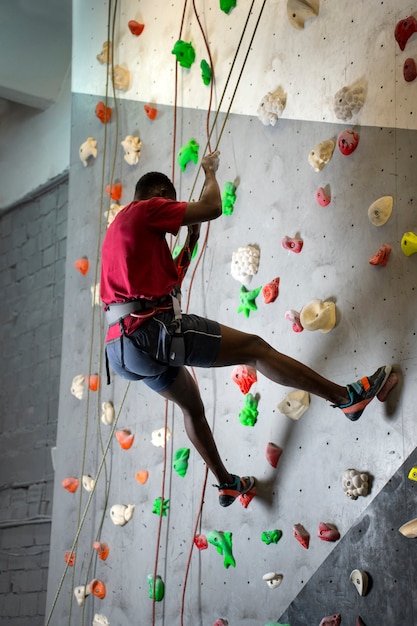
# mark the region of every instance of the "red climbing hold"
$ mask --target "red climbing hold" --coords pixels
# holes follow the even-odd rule
[[[253,383],[257,382],[257,375],[256,371],[253,367],[245,365],[238,365],[233,369],[232,374],[232,379],[239,387],[242,393],[246,395],[249,391]]]
[[[301,252],[303,245],[303,240],[301,239],[295,238],[291,238],[287,236],[285,236],[282,240],[282,246],[283,248],[291,251],[297,254]]]
[[[310,535],[303,526],[299,523],[294,525],[293,530],[293,534],[297,541],[306,549],[310,548],[309,547]]]
[[[208,547],[208,542],[206,536],[202,534],[200,534],[195,536],[194,541],[194,542],[196,546],[199,550],[207,549]]]
[[[67,563],[69,567],[73,567],[75,563],[75,553],[73,552],[69,552],[69,551],[64,553],[64,557],[65,563]]]
[[[265,455],[268,462],[272,467],[276,468],[278,464],[281,455],[283,451],[280,447],[272,442],[269,442],[266,447]]]
[[[83,256],[75,261],[74,263],[74,267],[83,275],[84,275],[88,272],[89,266],[89,262],[87,257]]]
[[[279,292],[279,288],[280,278],[276,277],[262,288],[262,292],[264,299],[264,303],[267,304],[274,302],[278,296]]]
[[[95,113],[99,120],[104,124],[105,124],[110,121],[112,113],[112,109],[110,107],[106,107],[106,105],[101,101],[96,105],[95,112]]]
[[[341,615],[339,614],[335,614],[333,615],[327,616],[322,619],[320,623],[320,626],[340,626],[341,622]]]
[[[347,156],[353,153],[356,149],[358,145],[359,141],[359,135],[352,129],[345,129],[339,134],[337,143],[340,151],[343,155]]]
[[[417,21],[414,16],[410,16],[398,22],[395,29],[395,38],[401,50],[404,50],[407,42],[410,37],[417,31]]]
[[[101,560],[105,561],[107,558],[109,554],[109,547],[107,543],[103,542],[95,541],[93,544],[93,549],[97,551],[98,557]]]
[[[133,35],[138,36],[143,32],[144,28],[144,24],[139,23],[135,20],[129,20],[128,25],[129,29]]]
[[[319,525],[318,536],[322,540],[330,542],[334,542],[340,539],[340,534],[335,525],[334,524],[321,522]]]
[[[148,104],[145,104],[144,107],[145,112],[149,119],[154,120],[156,117],[157,113],[157,109],[154,107]]]
[[[121,198],[123,192],[123,188],[121,183],[114,183],[116,184],[108,185],[106,187],[106,194],[110,196],[113,201],[118,202]]]
[[[404,78],[406,82],[410,82],[414,81],[417,76],[417,69],[415,60],[412,58],[407,58],[404,63],[403,70],[403,72]]]
[[[238,498],[242,506],[246,509],[249,505],[252,500],[256,495],[256,486],[249,491],[244,494],[241,494]]]
[[[375,255],[373,255],[369,261],[370,264],[375,265],[380,265],[384,267],[387,265],[388,260],[392,247],[388,244],[383,244]]]
[[[316,195],[315,195],[317,203],[321,206],[324,207],[329,205],[331,201],[330,197],[322,187],[321,187],[316,191]]]
[[[62,487],[71,493],[75,493],[77,491],[79,484],[79,480],[73,477],[69,477],[62,480]]]

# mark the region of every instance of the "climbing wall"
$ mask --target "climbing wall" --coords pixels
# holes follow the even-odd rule
[[[413,11],[410,3],[398,2],[395,10],[378,1],[344,11],[322,0],[319,13],[298,30],[290,24],[285,2],[241,2],[227,14],[216,5],[204,9],[187,6],[181,31],[182,3],[126,2],[96,7],[91,3],[74,3],[73,118],[63,350],[51,554],[48,591],[48,624],[165,624],[213,624],[219,619],[245,626],[287,621],[293,626],[319,624],[323,616],[339,612],[347,625],[361,615],[366,626],[380,625],[386,588],[382,574],[396,554],[412,552],[414,542],[398,532],[399,526],[416,516],[411,504],[414,484],[408,477],[417,443],[413,399],[416,380],[415,258],[402,253],[403,233],[415,231],[415,85],[403,79],[403,61],[417,49],[416,34],[402,52],[394,37],[395,24]],[[93,304],[91,289],[98,282],[100,244],[106,228],[106,210],[130,202],[138,176],[155,168],[173,176],[180,198],[195,199],[203,186],[197,163],[190,161],[182,172],[175,155],[192,138],[200,144],[200,159],[207,144],[220,149],[219,183],[236,185],[234,211],[210,224],[206,247],[201,246],[184,284],[184,303],[191,311],[261,336],[282,352],[298,358],[341,385],[373,372],[382,362],[394,365],[401,381],[385,404],[375,401],[355,424],[322,400],[311,396],[308,410],[296,422],[278,409],[289,391],[260,376],[249,390],[258,402],[258,416],[253,426],[242,425],[239,417],[248,399],[232,379],[232,368],[195,372],[220,452],[231,471],[257,476],[257,497],[223,510],[201,460],[192,447],[185,477],[171,468],[177,449],[189,447],[179,411],[139,383],[129,385],[113,376],[111,386],[106,386],[102,345],[105,327],[100,306]],[[239,312],[241,283],[232,276],[232,253],[248,244],[259,247],[259,267],[246,289],[255,291],[279,277],[279,296],[267,304],[261,292],[252,301],[252,310]],[[336,324],[328,333],[306,330],[294,332],[288,311],[300,313],[315,298],[333,304]],[[127,89],[106,88],[107,66],[96,59],[109,38],[114,40],[113,64],[129,71]],[[348,467],[370,474],[370,494],[351,501],[342,490],[342,475]],[[341,88],[357,86],[361,106],[348,121],[336,118],[334,96]],[[264,125],[257,115],[262,98],[280,87],[280,117],[274,125]],[[195,47],[196,59],[190,68],[176,67],[171,51],[180,36]],[[379,227],[370,222],[368,208],[383,196],[393,200],[392,215]],[[321,142],[335,143],[329,160],[318,173],[307,159]],[[121,142],[129,134],[142,141],[138,164],[127,164]],[[401,623],[414,624],[413,603],[395,596],[390,601]],[[340,133],[348,129],[358,133],[359,145],[348,157],[336,145]],[[371,582],[368,594],[360,598],[349,577],[353,569],[367,571]],[[331,543],[316,537],[321,522],[335,524],[341,539]],[[202,83],[200,60],[213,58],[215,87]],[[162,600],[151,599],[148,577],[158,574],[166,589]],[[83,165],[78,151],[89,136],[95,138],[97,151]],[[308,550],[293,537],[293,525],[300,524],[311,534]],[[265,451],[269,442],[283,449],[276,468],[267,461]],[[94,113],[99,100],[112,109],[111,120],[104,125]],[[386,266],[369,262],[384,244],[392,248]],[[223,554],[203,541],[215,531],[226,541]],[[127,429],[135,436],[130,449],[121,448],[116,434]],[[118,201],[109,200],[105,187],[121,182],[122,194]],[[115,419],[102,420],[102,402],[112,402]],[[63,488],[62,481],[71,477],[80,481],[74,494]],[[411,564],[394,578],[399,586],[410,580]],[[90,264],[86,274],[79,272],[73,264],[86,255]],[[262,578],[271,572],[282,582],[272,590]],[[127,26],[129,19],[145,25],[138,37]],[[315,197],[321,188],[332,201],[321,207]],[[103,561],[93,542],[110,551]],[[298,241],[299,254],[281,241]],[[75,563],[66,564],[65,552],[75,552]],[[147,115],[144,105],[156,108],[154,120]],[[78,398],[73,393],[77,377],[81,377]],[[158,515],[157,498],[167,504]],[[99,373],[99,389],[91,375]]]

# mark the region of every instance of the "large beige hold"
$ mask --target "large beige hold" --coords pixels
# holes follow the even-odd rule
[[[308,392],[301,390],[295,390],[288,393],[284,399],[277,405],[280,412],[290,418],[296,421],[302,417],[309,407],[310,399]]]
[[[399,528],[399,532],[408,538],[416,538],[417,536],[417,518],[415,518],[406,523]]]
[[[372,224],[376,226],[382,226],[387,222],[391,215],[393,207],[393,196],[383,196],[371,204],[368,210],[368,217]]]
[[[295,28],[300,30],[304,28],[305,22],[307,20],[316,17],[318,14],[319,0],[287,0],[287,11],[290,24]]]
[[[321,171],[324,167],[331,159],[334,151],[335,146],[335,142],[332,140],[325,140],[317,145],[308,155],[308,161],[312,168],[317,172]]]
[[[314,299],[303,308],[300,314],[300,320],[303,327],[304,328],[311,331],[319,330],[323,333],[328,333],[333,329],[336,323],[336,308],[334,303],[330,301],[323,301],[319,299]]]

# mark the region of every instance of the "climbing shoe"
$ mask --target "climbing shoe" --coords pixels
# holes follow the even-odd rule
[[[212,485],[218,488],[219,492],[219,502],[221,506],[226,507],[231,505],[237,497],[246,493],[254,487],[255,482],[255,478],[250,476],[242,477],[232,474],[234,479],[232,483],[226,483],[219,485]]]
[[[383,387],[389,377],[391,370],[391,366],[382,366],[371,376],[362,378],[355,382],[346,386],[349,394],[350,399],[349,403],[338,407],[343,411],[346,416],[352,421],[359,419],[366,407],[379,392]]]

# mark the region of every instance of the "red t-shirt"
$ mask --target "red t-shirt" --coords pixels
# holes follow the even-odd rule
[[[108,228],[103,241],[102,252],[100,293],[103,303],[122,302],[137,298],[156,299],[169,294],[177,283],[177,271],[166,240],[166,233],[177,234],[184,218],[187,203],[156,197],[148,200],[131,202],[122,209]],[[125,322],[126,332],[131,332],[141,321],[130,316]],[[119,324],[109,327],[106,340],[120,336]]]

